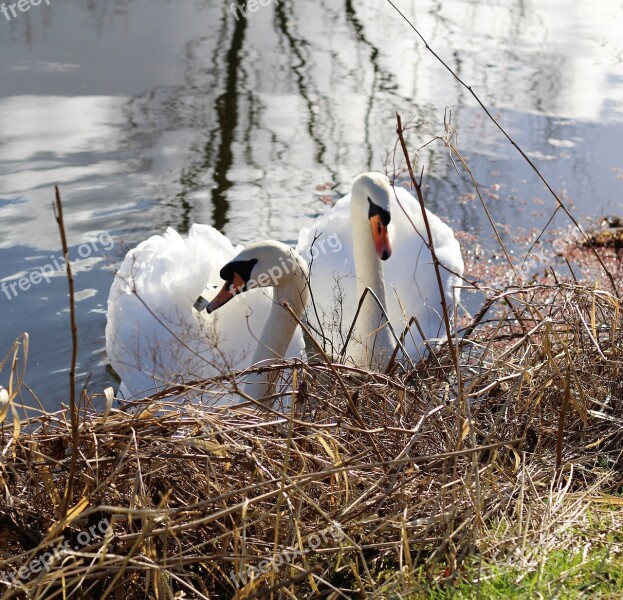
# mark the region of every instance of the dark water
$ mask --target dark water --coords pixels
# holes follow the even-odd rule
[[[322,195],[347,192],[351,179],[362,170],[393,168],[396,111],[416,126],[407,137],[412,150],[444,132],[444,112],[450,106],[460,149],[482,188],[493,216],[508,242],[543,227],[554,208],[554,201],[465,90],[439,64],[392,9],[383,0],[272,0],[245,18],[235,18],[229,2],[202,0],[50,0],[8,21],[0,15],[0,286],[0,355],[23,330],[31,335],[27,381],[48,409],[65,400],[70,349],[66,279],[55,269],[62,251],[52,211],[53,185],[60,184],[77,275],[80,383],[90,375],[89,390],[99,392],[112,381],[105,370],[104,335],[106,300],[115,269],[130,246],[169,225],[185,231],[193,222],[211,223],[239,243],[270,237],[293,242],[302,223],[326,209]],[[580,217],[623,212],[623,2],[489,0],[436,2],[398,0],[397,4],[411,18],[442,58],[473,88]],[[426,166],[427,203],[456,229],[469,232],[494,254],[491,231],[464,172],[457,174],[441,141],[423,147],[420,162]],[[18,288],[21,277],[40,270],[52,275],[24,290]],[[6,386],[6,371],[0,374],[0,383]]]

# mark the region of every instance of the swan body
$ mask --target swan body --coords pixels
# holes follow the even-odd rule
[[[310,282],[312,297],[306,315],[310,328],[325,345],[326,350],[335,355],[342,351],[364,290],[369,287],[385,308],[394,331],[400,337],[412,317],[416,318],[427,340],[445,337],[440,292],[431,255],[424,241],[428,239],[419,203],[405,188],[391,186],[387,177],[380,173],[364,173],[354,181],[351,192],[337,202],[335,206],[300,232],[297,249],[311,263]],[[346,359],[357,365],[382,369],[395,348],[396,342],[377,303],[369,294],[363,303],[345,353]],[[464,267],[459,244],[452,230],[434,214],[426,210],[438,259],[447,269],[440,269],[444,293],[451,314],[459,298],[459,287]],[[427,351],[417,326],[412,324],[404,340],[404,347],[411,360],[418,361]]]
[[[284,279],[284,286],[275,294],[273,288],[257,286],[211,314],[192,307],[199,295],[213,295],[223,282],[219,274],[220,269],[242,251],[242,246],[234,247],[228,239],[208,225],[194,225],[185,239],[170,227],[163,235],[153,235],[127,254],[114,281],[109,294],[106,333],[106,346],[109,360],[122,381],[120,392],[126,398],[147,396],[171,384],[186,382],[244,369],[260,360],[272,357],[300,357],[304,347],[301,331],[275,316],[274,294],[280,298],[297,294],[286,289],[291,281]],[[253,246],[261,264],[284,255],[288,247],[271,242]],[[273,329],[265,329],[268,321]],[[260,394],[265,390],[256,385]]]

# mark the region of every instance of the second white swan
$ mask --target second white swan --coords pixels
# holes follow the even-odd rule
[[[400,336],[414,316],[427,339],[444,337],[441,297],[431,254],[424,240],[428,239],[419,203],[405,188],[391,186],[384,173],[362,173],[353,183],[351,193],[339,200],[334,207],[300,232],[297,250],[305,257],[312,257],[310,275],[312,298],[307,310],[307,319],[318,340],[323,341],[327,350],[334,355],[342,350],[361,297],[366,287],[370,288],[386,310],[395,333]],[[368,296],[363,303],[354,332],[345,351],[347,359],[357,365],[376,368],[384,367],[396,346],[396,340],[387,326],[381,310],[372,297]],[[459,287],[464,267],[460,247],[451,228],[432,212],[427,212],[436,254],[440,262],[444,295],[451,313],[459,298]],[[405,350],[413,361],[419,360],[425,353],[422,337],[413,323],[404,341]],[[328,251],[323,241],[331,237],[340,241],[339,251]]]
[[[111,288],[108,303],[106,346],[109,360],[122,381],[120,392],[127,399],[147,396],[171,384],[187,382],[243,369],[265,359],[301,356],[304,348],[302,336],[280,302],[288,301],[295,313],[301,314],[307,297],[307,265],[291,248],[278,242],[264,242],[251,245],[241,252],[241,247],[234,248],[228,239],[209,225],[193,225],[186,239],[170,228],[165,234],[152,236],[127,254]],[[210,309],[223,306],[212,314],[194,309],[193,305],[200,294],[210,296],[224,283],[218,272],[226,277],[225,287],[216,298]],[[265,377],[255,376],[245,391],[260,400],[266,392]],[[229,303],[240,285],[251,290]]]

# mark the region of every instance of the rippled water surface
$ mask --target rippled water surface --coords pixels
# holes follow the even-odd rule
[[[485,194],[486,201],[507,242],[544,226],[554,209],[554,200],[469,94],[426,49],[391,6],[382,0],[327,2],[315,0],[274,0],[244,18],[226,3],[209,0],[91,0],[87,2],[52,0],[8,20],[0,15],[0,286],[0,355],[22,331],[29,331],[31,342],[27,382],[49,409],[65,399],[71,343],[68,324],[67,281],[57,269],[62,251],[52,210],[53,184],[61,185],[68,234],[77,272],[80,382],[96,393],[113,381],[105,369],[104,334],[106,301],[113,275],[129,246],[170,225],[184,232],[194,222],[211,223],[237,242],[271,238],[294,242],[301,224],[326,209],[326,197],[347,192],[351,179],[362,170],[394,169],[395,112],[414,123],[407,140],[413,149],[444,133],[446,106],[452,109],[451,124],[458,131],[458,145]],[[439,2],[396,0],[441,58],[472,88],[580,217],[623,212],[623,1],[589,2],[500,0]],[[494,248],[491,232],[464,169],[457,173],[442,142],[423,147],[420,162],[426,166],[426,202],[456,229],[470,232],[483,246]],[[42,269],[49,276],[23,291],[16,284],[23,275]]]

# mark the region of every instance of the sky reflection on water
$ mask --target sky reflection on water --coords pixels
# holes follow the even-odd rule
[[[214,0],[91,0],[85,4],[67,0],[52,0],[7,23],[0,18],[0,282],[12,282],[59,254],[59,239],[51,208],[54,183],[62,187],[69,240],[75,248],[109,231],[116,244],[78,272],[81,382],[91,373],[90,390],[99,391],[111,381],[104,369],[105,302],[115,269],[130,246],[169,225],[185,231],[194,222],[212,223],[238,243],[270,237],[293,242],[301,225],[327,208],[320,197],[345,193],[357,172],[392,166],[396,110],[417,126],[408,136],[412,150],[443,132],[444,112],[451,105],[461,151],[487,195],[491,212],[508,240],[544,225],[555,206],[531,171],[483,114],[471,96],[433,58],[388,4],[372,0],[336,4],[309,0],[282,1],[236,21],[228,5]],[[621,212],[623,107],[623,3],[612,0],[595,5],[589,1],[537,3],[519,0],[455,1],[445,2],[397,2],[439,54],[475,91],[581,217]],[[65,397],[69,347],[66,282],[58,276],[9,300],[0,293],[0,348],[6,349],[23,329],[32,337],[28,382],[51,408]],[[477,204],[459,201],[472,191],[467,177],[456,173],[442,143],[434,143],[420,151],[427,176],[427,204],[457,228],[474,234],[486,246],[493,247],[491,233]]]

